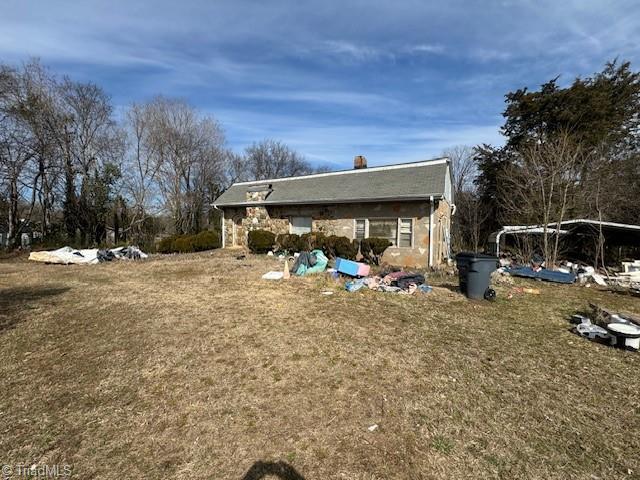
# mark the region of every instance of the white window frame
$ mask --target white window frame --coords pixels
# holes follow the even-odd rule
[[[353,221],[353,238],[351,239],[356,239],[357,223],[359,221],[364,221],[365,227],[364,237],[365,239],[369,237],[369,222],[367,218],[355,218]]]
[[[414,218],[404,217],[399,217],[398,219],[397,234],[397,239],[396,243],[399,248],[414,248],[414,228],[415,224],[414,222]],[[411,231],[410,246],[406,247],[400,247],[401,223],[402,220],[409,220],[411,223]]]
[[[414,248],[415,244],[415,218],[411,217],[397,217],[396,241],[396,245],[392,246],[395,248]],[[411,243],[409,247],[399,247],[400,240],[401,220],[411,220]],[[370,217],[366,218],[354,218],[353,223],[353,232],[352,239],[356,239],[356,233],[357,221],[363,220],[365,223],[365,234],[364,238],[370,238],[369,228],[369,224],[370,220],[393,220],[393,217]]]

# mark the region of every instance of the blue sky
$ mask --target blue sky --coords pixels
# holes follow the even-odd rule
[[[184,98],[223,123],[229,145],[238,152],[251,142],[269,137],[286,142],[313,163],[348,168],[355,154],[364,154],[372,165],[419,160],[439,155],[444,148],[460,144],[502,143],[499,133],[505,92],[524,86],[534,87],[559,74],[564,84],[578,75],[590,75],[615,56],[630,60],[637,70],[640,51],[640,3],[636,0],[604,1],[574,0],[552,1],[480,0],[429,2],[425,1],[213,1],[54,1],[4,0],[0,22],[0,61],[15,63],[37,56],[55,72],[104,86],[121,112],[128,103],[161,94]]]

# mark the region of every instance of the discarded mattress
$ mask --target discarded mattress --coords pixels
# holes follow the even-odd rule
[[[29,260],[39,262],[53,264],[95,264],[116,259],[145,259],[149,257],[137,247],[131,246],[104,250],[94,249],[84,249],[78,250],[67,246],[53,251],[42,251],[32,252],[29,257]]]
[[[575,274],[571,273],[567,273],[545,269],[542,269],[536,272],[530,267],[517,267],[506,270],[510,275],[520,277],[538,279],[555,283],[570,284],[574,283],[576,278]]]

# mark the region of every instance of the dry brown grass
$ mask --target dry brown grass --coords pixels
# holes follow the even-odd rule
[[[247,478],[261,478],[259,462],[286,462],[277,468],[282,478],[294,478],[287,464],[308,480],[332,479],[497,478],[638,478],[640,471],[640,356],[583,340],[569,332],[568,315],[586,308],[589,300],[640,314],[640,299],[580,287],[541,285],[543,296],[519,295],[509,301],[503,289],[495,303],[468,301],[446,286],[452,279],[433,280],[442,286],[429,295],[410,297],[366,291],[348,294],[323,276],[280,282],[262,281],[259,275],[280,264],[274,259],[250,256],[239,262],[228,251],[154,258],[144,263],[114,263],[91,266],[47,266],[15,259],[0,266],[0,464],[73,464],[75,478],[190,478],[241,479],[254,466]],[[336,290],[332,296],[320,295],[326,289]]]

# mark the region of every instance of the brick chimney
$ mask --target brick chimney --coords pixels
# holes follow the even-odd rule
[[[365,157],[361,155],[359,155],[354,157],[354,169],[362,169],[367,168],[367,161]]]

